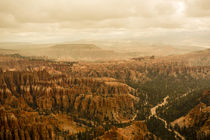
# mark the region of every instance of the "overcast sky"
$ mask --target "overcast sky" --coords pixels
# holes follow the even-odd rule
[[[0,42],[7,42],[11,41],[20,42],[65,42],[82,39],[89,40],[112,39],[128,39],[145,40],[153,42],[157,42],[168,43],[172,42],[205,46],[210,46],[210,0],[0,0]]]

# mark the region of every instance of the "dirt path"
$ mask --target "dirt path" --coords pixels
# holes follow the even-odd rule
[[[119,116],[117,111],[117,113],[113,112],[114,119],[119,123],[128,123],[134,121],[136,119],[138,112],[138,110],[135,115],[134,115],[132,119],[124,120],[120,119],[120,117]]]
[[[176,137],[181,138],[181,140],[185,140],[185,136],[184,138],[180,133],[175,130],[170,129],[168,126],[167,121],[162,118],[161,118],[158,116],[157,115],[156,111],[158,107],[160,107],[166,105],[168,103],[167,100],[169,97],[170,96],[166,96],[163,100],[163,102],[159,104],[158,103],[155,107],[151,108],[151,115],[149,117],[150,120],[150,117],[154,116],[155,117],[163,122],[166,129],[169,129],[167,130],[171,132],[174,131]]]

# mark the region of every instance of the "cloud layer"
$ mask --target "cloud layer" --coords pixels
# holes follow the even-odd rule
[[[58,41],[67,41],[83,39],[94,39],[128,38],[134,37],[138,39],[145,38],[149,34],[146,32],[153,32],[154,34],[149,33],[153,41],[157,35],[166,34],[170,35],[183,32],[187,35],[189,40],[193,30],[194,34],[198,33],[204,35],[208,34],[210,31],[210,0],[139,0],[35,0],[20,0],[16,1],[12,0],[0,0],[0,41]],[[193,35],[191,41],[196,38],[200,38],[200,36]],[[205,44],[207,42],[199,41]],[[204,37],[209,40],[210,38]]]

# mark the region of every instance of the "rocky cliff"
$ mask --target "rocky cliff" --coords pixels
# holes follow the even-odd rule
[[[181,132],[186,135],[189,135],[188,131],[191,131],[191,136],[188,137],[193,137],[193,139],[198,139],[198,140],[202,139],[206,139],[210,137],[210,105],[209,101],[210,97],[210,92],[209,90],[205,90],[201,99],[200,100],[201,102],[187,113],[188,114],[172,122],[172,126],[173,126],[179,130]]]

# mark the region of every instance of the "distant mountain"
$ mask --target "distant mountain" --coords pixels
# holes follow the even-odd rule
[[[102,50],[102,49],[93,44],[58,44],[60,45],[56,45],[49,48],[58,49],[73,50]]]
[[[183,55],[182,57],[189,53],[196,51],[196,56],[201,55],[204,48],[196,46],[177,46],[162,44],[150,44],[138,41],[129,41],[123,40],[121,41],[87,41],[77,42],[62,44],[43,44],[21,43],[0,43],[0,48],[3,50],[0,50],[0,54],[11,54],[18,53],[23,56],[45,57],[56,60],[67,61],[96,61],[123,60],[131,58],[149,56],[156,56]],[[189,58],[191,55],[186,56]]]
[[[49,47],[40,49],[35,49],[23,50],[22,49],[21,54],[24,55],[30,56],[28,55],[35,56],[46,56],[53,59],[66,61],[71,60],[93,61],[115,60],[122,59],[127,59],[125,58],[129,57],[124,54],[116,52],[115,51],[102,49],[93,44],[60,44]]]
[[[52,46],[52,44],[37,44],[25,42],[0,42],[0,48],[3,49],[16,50],[20,50],[25,49],[23,50],[27,49],[42,48]]]
[[[1,49],[0,47],[0,54],[4,54],[2,55],[9,54],[13,54],[17,52],[16,50],[5,49]]]
[[[83,40],[72,42],[74,43],[97,44],[95,45],[102,47],[100,48],[104,48],[116,51],[116,52],[127,53],[128,53],[134,57],[137,56],[149,56],[153,55],[158,56],[163,56],[172,55],[183,54],[195,51],[203,50],[205,49],[204,47],[189,45],[183,45],[158,43],[150,42],[146,42],[142,40],[130,40],[125,39],[121,40]]]
[[[193,65],[197,65],[200,66],[198,65],[206,66],[210,66],[210,49],[206,49],[204,50],[196,51],[189,53],[181,55],[177,55],[168,57],[168,59],[184,61],[186,61]]]

